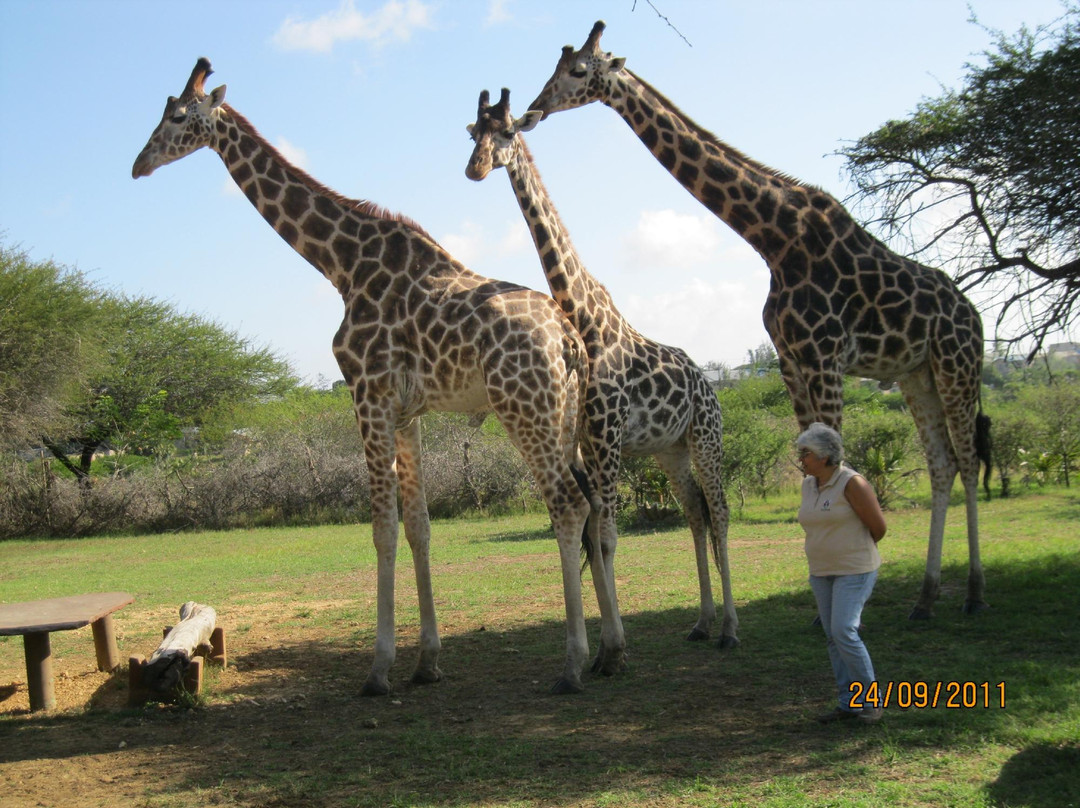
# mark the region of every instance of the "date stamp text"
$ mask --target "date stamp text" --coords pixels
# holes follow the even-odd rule
[[[868,684],[853,682],[849,689],[852,695],[850,709],[897,707],[901,709],[935,708],[942,706],[947,709],[1006,708],[1006,682],[949,681],[945,682],[904,681],[874,682]]]

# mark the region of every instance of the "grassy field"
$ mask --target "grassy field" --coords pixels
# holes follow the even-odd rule
[[[960,614],[967,565],[962,506],[950,509],[942,593],[932,622],[906,620],[921,583],[929,514],[919,509],[890,513],[881,578],[864,616],[865,636],[880,678],[916,700],[919,682],[957,695],[957,707],[889,707],[879,726],[817,725],[810,718],[830,706],[831,674],[808,587],[793,498],[753,504],[731,531],[731,554],[742,644],[731,652],[683,640],[697,614],[691,537],[685,527],[621,536],[616,566],[632,668],[615,678],[587,677],[585,693],[567,698],[547,696],[563,658],[562,596],[554,541],[544,516],[434,523],[432,556],[445,680],[423,688],[409,685],[418,626],[410,556],[403,540],[398,565],[398,655],[390,698],[362,699],[357,694],[370,666],[374,629],[374,555],[367,526],[0,543],[0,602],[95,591],[127,590],[137,601],[116,614],[122,656],[150,653],[186,599],[214,605],[229,642],[230,667],[210,673],[198,705],[126,708],[126,672],[96,674],[89,630],[52,635],[58,709],[28,714],[21,638],[0,638],[0,804],[8,806],[514,806],[974,806],[1080,806],[1080,494],[1062,488],[981,505],[983,555],[991,610],[973,618]],[[598,614],[587,575],[585,592],[591,642],[598,642]]]

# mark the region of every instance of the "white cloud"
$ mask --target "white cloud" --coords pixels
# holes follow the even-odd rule
[[[293,144],[284,137],[279,137],[274,144],[275,148],[280,152],[284,158],[297,167],[305,171],[309,171],[309,162],[307,154],[305,150]]]
[[[467,266],[476,269],[486,264],[496,262],[507,258],[529,253],[533,248],[528,229],[521,220],[515,219],[505,223],[502,235],[495,237],[490,236],[483,227],[470,220],[463,222],[458,232],[444,235],[438,238],[439,243],[455,258]]]
[[[659,265],[685,267],[715,262],[722,243],[721,224],[714,216],[708,214],[698,215],[682,214],[669,209],[653,211],[642,211],[636,227],[626,238],[627,254],[627,265],[636,268],[654,268]]]
[[[444,235],[438,238],[439,244],[449,252],[453,257],[467,266],[472,266],[483,255],[485,241],[482,228],[473,222],[467,221],[462,224],[460,232]]]
[[[307,50],[326,53],[331,51],[336,43],[359,40],[366,41],[378,47],[394,41],[407,41],[415,29],[432,28],[433,6],[417,0],[391,0],[368,15],[356,10],[355,0],[343,0],[337,9],[310,20],[292,16],[287,17],[273,37],[273,43],[283,50]]]
[[[534,249],[532,238],[527,225],[521,219],[516,219],[506,225],[503,235],[497,243],[497,256],[502,257],[514,256]]]
[[[710,282],[694,276],[686,285],[655,294],[632,295],[620,303],[620,309],[628,321],[645,336],[658,342],[682,348],[699,364],[711,361],[724,362],[733,367],[746,362],[747,351],[769,340],[761,319],[761,311],[764,300],[754,285],[728,281]],[[750,281],[760,280],[751,276]]]
[[[511,0],[491,0],[489,5],[488,14],[485,20],[485,26],[493,26],[508,23],[514,18],[508,7],[511,3]]]

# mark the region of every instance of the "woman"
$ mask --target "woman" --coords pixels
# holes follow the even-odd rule
[[[872,486],[852,469],[842,464],[843,448],[840,434],[822,423],[813,423],[796,440],[800,463],[805,474],[798,518],[806,534],[805,549],[809,565],[809,582],[815,596],[837,685],[838,706],[816,719],[823,723],[848,719],[858,719],[871,722],[881,719],[881,708],[850,702],[866,695],[875,676],[870,656],[858,632],[862,609],[873,589],[881,561],[876,544],[886,533],[886,522]]]

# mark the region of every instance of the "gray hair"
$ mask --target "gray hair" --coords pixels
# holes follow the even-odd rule
[[[796,438],[796,446],[801,449],[806,448],[815,455],[823,459],[830,465],[839,466],[843,460],[844,454],[841,436],[837,431],[820,422],[814,422]]]

